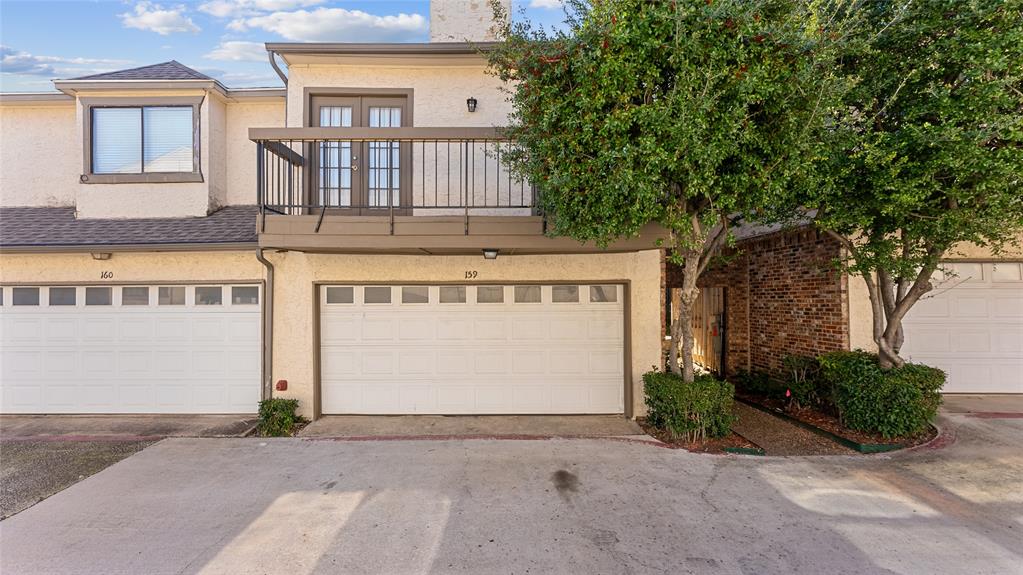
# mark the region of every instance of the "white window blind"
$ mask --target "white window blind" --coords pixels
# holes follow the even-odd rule
[[[173,172],[194,172],[193,158],[194,154],[193,111],[191,107],[128,107],[122,108],[92,108],[92,172],[98,174]]]
[[[93,108],[92,113],[93,126],[92,159],[93,173],[101,174],[122,173],[141,173],[142,161],[142,110],[138,108]]]
[[[144,143],[144,172],[192,172],[193,166],[192,107],[147,107],[143,109]]]

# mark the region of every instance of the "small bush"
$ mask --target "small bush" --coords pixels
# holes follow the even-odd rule
[[[941,400],[939,392],[945,381],[945,373],[935,368],[917,364],[911,364],[885,371],[880,368],[876,355],[861,351],[824,353],[818,360],[821,366],[822,379],[833,388],[832,399],[843,424],[851,429],[878,433],[887,438],[911,435],[922,431],[935,415]]]
[[[300,416],[296,415],[298,404],[298,399],[272,398],[259,402],[259,423],[257,427],[257,433],[262,436],[274,437],[292,436],[296,424],[305,420]]]
[[[783,383],[772,378],[766,372],[758,371],[749,371],[741,370],[735,376],[736,383],[741,390],[748,394],[770,398],[781,399],[785,398],[785,387]]]
[[[807,407],[813,405],[820,405],[828,394],[822,393],[820,387],[819,375],[820,367],[817,359],[813,357],[788,355],[782,358],[782,365],[787,377],[785,384],[786,390],[785,396],[791,407]]]
[[[730,383],[716,380],[710,375],[698,375],[693,383],[686,384],[680,376],[671,373],[652,371],[643,375],[645,399],[648,410],[647,420],[652,426],[667,431],[673,439],[692,441],[702,440],[708,437],[721,437],[728,434],[734,419],[732,411],[734,388]]]

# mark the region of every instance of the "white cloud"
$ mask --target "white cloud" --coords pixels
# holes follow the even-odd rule
[[[125,27],[151,31],[155,32],[161,35],[168,35],[172,33],[185,32],[197,33],[201,29],[188,17],[184,13],[186,8],[181,5],[168,8],[143,0],[136,4],[133,12],[120,14],[121,21]]]
[[[213,60],[238,61],[256,61],[265,62],[267,59],[267,54],[263,43],[243,41],[223,41],[211,51],[202,57]]]
[[[276,13],[234,20],[228,25],[229,29],[240,31],[256,28],[271,32],[293,41],[381,42],[401,42],[423,36],[428,29],[427,19],[419,14],[401,14],[384,16],[373,15],[359,10],[348,10],[341,8],[318,8],[312,11],[302,10]]]
[[[285,11],[322,4],[325,0],[209,0],[199,5],[198,10],[218,18],[236,18],[246,16],[252,16],[268,12]]]
[[[529,8],[554,9],[560,9],[563,5],[562,0],[530,0]]]
[[[75,57],[73,58],[35,55],[14,49],[8,46],[0,45],[0,71],[6,74],[34,75],[52,77],[64,76],[85,75],[109,70],[113,67],[122,66],[131,62],[130,60],[103,59]]]

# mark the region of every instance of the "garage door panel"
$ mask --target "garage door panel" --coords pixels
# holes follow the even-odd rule
[[[229,298],[217,306],[195,306],[190,292],[184,304],[158,305],[156,297],[147,305],[123,305],[119,287],[114,286],[111,305],[86,306],[80,297],[77,306],[50,306],[44,297],[38,306],[0,307],[0,330],[5,334],[0,345],[0,371],[3,375],[0,411],[9,413],[254,413],[260,390],[260,306],[231,303]],[[149,286],[150,293],[155,293],[159,286]]]
[[[623,308],[619,291],[615,302],[588,302],[589,288],[580,285],[578,303],[552,303],[550,286],[542,286],[540,302],[535,302],[535,289],[529,302],[513,300],[517,290],[504,286],[504,303],[476,303],[475,286],[465,286],[465,303],[437,302],[439,287],[430,287],[427,302],[364,305],[357,296],[345,314],[336,311],[340,305],[325,303],[321,310],[321,405],[323,413],[441,413],[445,414],[500,413],[617,413],[623,410],[624,357]],[[350,317],[356,317],[361,329],[352,331]],[[376,331],[365,329],[366,324],[380,326]],[[355,334],[342,341],[339,333]]]
[[[947,371],[948,378],[944,391],[974,393],[1023,393],[1023,283],[1016,274],[1021,268],[1019,263],[1001,263],[957,262],[951,266],[960,274],[942,285],[911,309],[905,320],[906,343],[901,353],[912,361],[931,365]],[[949,314],[934,313],[942,309],[952,310]]]

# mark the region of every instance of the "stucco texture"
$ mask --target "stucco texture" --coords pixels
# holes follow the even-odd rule
[[[253,127],[283,127],[285,120],[285,109],[284,98],[276,102],[245,102],[229,103],[226,107],[225,149],[226,171],[226,194],[223,201],[226,205],[247,205],[256,203],[256,144],[249,139],[248,130]]]
[[[76,107],[73,101],[56,105],[38,106],[0,105],[0,206],[70,206],[74,204],[81,164],[81,144],[74,139],[76,128]]]
[[[116,252],[107,260],[96,260],[89,253],[41,254],[0,254],[0,283],[38,284],[42,285],[60,283],[97,284],[121,284],[125,283],[262,281],[264,268],[256,259],[253,251],[161,252]],[[112,272],[112,279],[100,279],[103,271]]]
[[[614,254],[509,256],[487,261],[479,256],[426,256],[309,254],[297,252],[275,253],[267,256],[275,264],[273,380],[288,380],[288,390],[274,395],[299,399],[301,415],[312,418],[318,411],[316,387],[317,374],[316,305],[316,283],[383,283],[420,282],[457,283],[464,278],[464,270],[478,270],[478,283],[564,281],[628,281],[627,321],[628,329],[627,353],[629,360],[627,371],[631,377],[633,415],[644,413],[641,375],[653,366],[661,364],[660,341],[661,270],[659,250],[647,250],[642,252]]]
[[[377,64],[371,65],[294,65],[289,68],[288,99],[288,127],[303,127],[304,94],[305,88],[400,88],[413,90],[413,118],[415,127],[492,127],[506,125],[511,108],[499,79],[486,73],[486,66],[480,58],[478,65],[422,66]],[[477,112],[467,112],[466,99],[471,96],[478,100]]]

